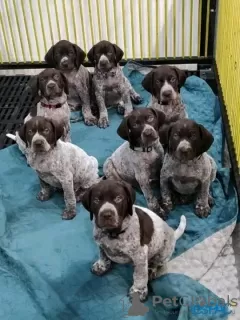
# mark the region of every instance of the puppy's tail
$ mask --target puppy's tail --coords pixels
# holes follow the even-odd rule
[[[182,214],[180,221],[180,223],[178,227],[174,232],[174,236],[177,241],[183,234],[185,230],[186,226],[186,217],[183,215]]]
[[[16,136],[12,134],[8,133],[7,132],[6,136],[11,139],[15,141],[16,141]]]

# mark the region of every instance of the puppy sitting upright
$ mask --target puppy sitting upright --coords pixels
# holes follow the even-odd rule
[[[165,116],[163,112],[150,108],[142,108],[144,109],[133,110],[131,114],[125,118],[124,118],[117,131],[118,135],[127,142],[123,143],[105,162],[103,168],[104,175],[108,178],[111,178],[125,181],[136,187],[140,187],[151,210],[158,214],[162,213],[158,200],[153,193],[154,185],[155,183],[159,188],[159,182],[160,170],[162,165],[164,154],[163,148],[159,139],[158,130],[164,124]]]
[[[33,117],[36,116],[42,116],[54,120],[56,124],[64,128],[62,137],[61,137],[63,141],[67,142],[71,142],[70,133],[70,110],[67,102],[68,86],[67,81],[64,75],[59,71],[55,69],[49,68],[51,69],[46,69],[30,80],[29,84],[30,88],[31,86],[33,98],[35,96],[34,107],[30,109],[29,115],[24,119],[24,124]]]
[[[19,131],[20,138],[26,143],[27,147],[26,157],[29,164],[37,173],[40,181],[41,189],[37,197],[40,201],[45,201],[49,199],[51,195],[52,188],[63,189],[66,207],[62,215],[62,219],[73,219],[76,214],[76,201],[80,201],[84,192],[95,183],[97,183],[99,178],[98,173],[98,161],[93,157],[88,155],[80,148],[70,143],[59,140],[63,133],[63,127],[50,120],[43,117],[34,117],[24,124]]]
[[[143,88],[149,92],[152,96],[152,100],[149,106],[157,109],[164,112],[166,116],[166,123],[174,122],[180,119],[188,117],[184,106],[181,100],[180,93],[180,88],[184,83],[186,79],[186,72],[175,67],[165,66],[161,66],[152,70],[152,71],[146,75],[142,82]]]
[[[69,89],[68,103],[72,111],[79,110],[82,106],[82,112],[85,124],[89,125],[93,125],[97,124],[97,118],[92,114],[91,105],[92,83],[92,77],[88,70],[82,65],[87,54],[77,45],[65,40],[61,40],[51,47],[45,56],[45,61],[51,66],[61,70],[64,74],[68,81]]]
[[[124,75],[119,64],[119,63],[122,58],[124,53],[117,45],[107,41],[100,41],[91,48],[87,55],[88,59],[93,63],[95,68],[93,76],[93,86],[95,90],[96,101],[98,105],[100,116],[98,124],[100,128],[105,128],[109,125],[107,107],[117,105],[120,114],[124,109],[124,116],[127,116],[133,109],[131,99],[138,104],[141,100],[140,96],[135,92],[127,78]]]
[[[102,275],[110,269],[113,262],[122,264],[131,263],[134,265],[133,284],[130,290],[130,297],[137,293],[139,296],[140,300],[146,300],[148,293],[148,280],[154,279],[157,275],[157,269],[162,266],[170,259],[175,248],[176,240],[180,238],[184,232],[186,225],[186,218],[182,215],[180,224],[176,231],[169,227],[163,220],[150,210],[139,206],[134,206],[135,198],[135,193],[131,186],[127,183],[110,180],[103,180],[90,188],[84,195],[82,201],[83,206],[90,212],[90,219],[94,221],[94,238],[99,248],[100,254],[99,259],[92,265],[92,272],[98,275]]]
[[[191,194],[196,197],[195,213],[200,217],[207,217],[210,212],[210,207],[213,203],[213,199],[210,195],[209,191],[211,183],[215,180],[216,174],[216,164],[213,158],[209,156],[206,152],[211,146],[214,140],[212,134],[205,128],[201,125],[189,119],[182,119],[171,125],[168,129],[165,136],[167,140],[168,150],[164,158],[160,179],[163,207],[167,213],[173,209],[174,198],[179,202],[184,204]]]

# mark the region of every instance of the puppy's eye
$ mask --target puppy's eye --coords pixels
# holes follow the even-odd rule
[[[123,197],[122,196],[118,196],[113,200],[117,203],[120,203],[123,199]]]
[[[56,80],[60,79],[59,78],[59,75],[56,74],[52,77]]]
[[[178,139],[179,138],[179,134],[177,133],[176,132],[173,136],[174,139]]]
[[[29,136],[30,135],[34,134],[33,133],[33,132],[30,128],[28,131]]]
[[[47,128],[45,128],[44,131],[45,134],[48,134],[49,133],[49,129]]]
[[[175,76],[174,78],[173,76],[170,80],[171,83],[174,83],[176,80]]]
[[[98,204],[100,200],[97,198],[96,198],[92,201],[96,204]]]
[[[147,120],[148,122],[152,122],[154,119],[154,117],[153,116],[149,116]]]
[[[159,80],[158,81],[157,79],[156,84],[160,85],[164,82],[163,81],[162,79]]]

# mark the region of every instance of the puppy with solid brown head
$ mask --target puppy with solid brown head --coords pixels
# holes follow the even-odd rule
[[[180,89],[184,84],[187,77],[186,72],[175,67],[165,66],[161,66],[148,73],[145,77],[142,82],[142,86],[152,95],[152,100],[148,105],[164,112],[166,116],[166,122],[174,122],[182,118],[186,118],[187,114],[184,106],[181,100],[180,93]]]
[[[182,215],[180,224],[176,232],[171,228],[158,216],[148,209],[134,205],[135,199],[135,192],[129,184],[125,182],[116,181],[107,179],[101,181],[89,189],[84,195],[82,201],[83,206],[90,212],[90,218],[94,223],[94,228],[93,232],[95,241],[99,247],[100,258],[93,264],[91,269],[94,274],[98,275],[102,275],[111,269],[112,262],[123,264],[130,263],[134,264],[133,284],[129,291],[131,297],[138,293],[140,300],[146,300],[148,293],[148,281],[156,277],[158,267],[163,266],[170,258],[174,250],[176,241],[184,232],[186,225],[186,219]]]
[[[124,52],[115,44],[105,40],[97,43],[91,48],[87,55],[88,59],[94,64],[93,85],[95,90],[96,101],[98,105],[100,117],[98,124],[100,128],[106,128],[109,124],[107,107],[117,105],[119,113],[124,113],[126,117],[133,109],[131,99],[138,104],[141,100],[140,96],[135,92],[127,78],[124,75],[119,64],[119,63],[123,56]]]
[[[33,117],[22,126],[18,133],[21,140],[25,143],[27,148],[26,155],[28,163],[37,173],[39,177],[41,189],[37,197],[41,201],[45,201],[49,199],[54,188],[63,189],[65,202],[66,206],[62,215],[62,219],[73,219],[76,214],[76,202],[80,201],[84,192],[95,183],[97,183],[99,178],[98,173],[98,161],[93,157],[88,155],[80,148],[70,143],[61,141],[60,138],[63,132],[63,127],[52,120],[42,117]]]
[[[88,70],[83,66],[86,54],[80,47],[66,40],[61,40],[51,47],[45,56],[45,61],[51,66],[61,71],[65,76],[68,82],[69,90],[68,101],[71,111],[79,110],[82,106],[82,112],[84,120],[87,125],[95,125],[97,121],[96,117],[93,116],[91,108],[92,100],[91,102],[92,86],[92,77]]]
[[[186,119],[182,119],[169,126],[165,135],[167,148],[168,150],[164,158],[164,160],[160,178],[163,206],[166,214],[173,209],[173,198],[180,199],[180,202],[184,202],[184,198],[189,195],[194,195],[196,199],[195,213],[200,217],[207,217],[210,213],[210,207],[213,203],[213,199],[210,195],[209,191],[211,183],[216,179],[216,164],[213,158],[206,153],[211,146],[214,140],[213,136],[206,128],[192,120]]]
[[[67,101],[68,88],[68,84],[66,79],[64,75],[59,71],[55,69],[49,68],[51,69],[46,69],[30,80],[29,85],[32,91],[32,94],[35,99],[34,106],[30,111],[29,115],[24,119],[24,124],[33,117],[36,116],[42,116],[52,120],[56,122],[60,126],[64,128],[63,133],[61,137],[63,141],[71,141],[70,134],[70,112],[69,107]]]
[[[134,109],[128,116],[124,118],[117,131],[118,135],[126,141],[108,158],[104,164],[103,169],[104,174],[107,178],[111,178],[126,181],[132,185],[140,188],[144,195],[150,209],[158,214],[162,212],[158,200],[154,194],[153,190],[155,185],[159,186],[159,177],[164,155],[163,148],[160,141],[158,132],[160,128],[164,123],[165,119],[164,113],[155,109],[150,108]]]

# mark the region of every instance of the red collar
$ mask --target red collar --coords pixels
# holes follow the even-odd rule
[[[61,104],[60,103],[55,105],[51,104],[46,104],[42,102],[41,101],[41,106],[47,108],[52,109],[59,108],[63,105]]]

